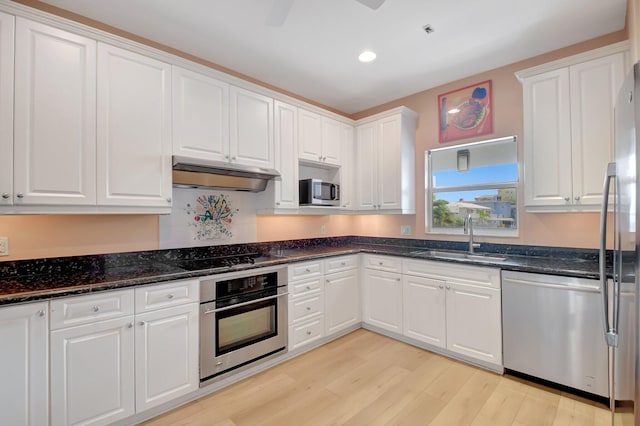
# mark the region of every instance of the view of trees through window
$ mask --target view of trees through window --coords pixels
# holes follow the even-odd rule
[[[493,234],[517,234],[518,223],[517,200],[518,173],[516,141],[514,136],[490,141],[434,150],[427,152],[427,183],[431,183],[427,188],[427,211],[426,225],[432,232],[457,233],[461,232],[466,217],[470,214],[474,224],[474,229]],[[467,157],[460,161],[458,152],[464,150],[469,152],[462,153]]]

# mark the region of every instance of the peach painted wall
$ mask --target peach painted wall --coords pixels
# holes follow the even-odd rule
[[[626,27],[631,45],[631,58],[633,63],[640,61],[640,0],[628,0]]]

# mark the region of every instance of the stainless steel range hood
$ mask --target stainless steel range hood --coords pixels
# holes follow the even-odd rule
[[[173,156],[173,183],[174,187],[193,188],[207,188],[253,192],[259,192],[264,191],[269,180],[281,176],[276,170],[221,162],[217,162],[180,156]]]

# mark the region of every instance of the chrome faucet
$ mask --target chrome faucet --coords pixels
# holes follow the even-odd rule
[[[468,249],[469,253],[474,253],[474,249],[480,247],[480,244],[474,242],[473,227],[473,221],[470,212],[465,218],[464,222],[464,226],[463,230],[464,234],[468,233],[469,237],[469,247]]]

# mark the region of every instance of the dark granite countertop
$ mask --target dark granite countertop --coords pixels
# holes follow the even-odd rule
[[[465,243],[421,240],[389,239],[366,237],[337,237],[321,239],[206,247],[86,256],[6,262],[0,262],[0,305],[5,305],[142,285],[209,275],[354,253],[371,253],[494,267],[509,270],[591,278],[599,278],[597,251],[591,250],[484,244],[479,254],[496,254],[507,258],[503,262],[479,258],[469,259],[443,259],[428,255],[429,250],[452,250],[459,253],[464,252]],[[193,270],[183,266],[190,261],[246,252],[263,254],[255,264],[239,267],[223,267]]]

